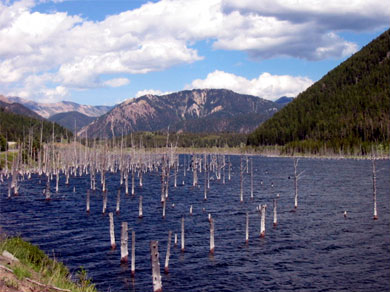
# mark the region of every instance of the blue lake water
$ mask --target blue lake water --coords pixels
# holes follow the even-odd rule
[[[366,160],[299,159],[298,171],[305,171],[299,182],[299,205],[296,212],[291,212],[294,206],[293,163],[292,158],[270,158],[253,156],[254,170],[254,199],[250,200],[250,174],[244,173],[244,202],[240,204],[240,193],[239,156],[231,156],[232,168],[232,179],[224,184],[212,174],[207,202],[203,198],[204,173],[199,173],[199,187],[193,187],[191,171],[184,178],[182,164],[179,171],[177,188],[173,188],[173,176],[171,174],[166,218],[162,220],[161,189],[161,178],[159,173],[146,173],[143,177],[143,187],[135,186],[135,197],[124,195],[124,185],[120,186],[118,173],[107,173],[108,203],[107,212],[115,211],[117,191],[121,189],[120,215],[114,214],[117,249],[110,250],[109,225],[109,214],[102,215],[102,195],[101,191],[91,192],[91,211],[88,215],[85,211],[86,192],[90,185],[89,176],[71,177],[69,185],[65,185],[65,177],[61,175],[59,193],[54,193],[55,180],[51,181],[52,201],[45,201],[41,191],[46,188],[46,178],[34,174],[31,179],[20,182],[20,195],[7,198],[7,182],[0,184],[0,225],[4,232],[13,235],[20,235],[66,264],[73,274],[81,265],[86,269],[99,291],[152,291],[151,265],[149,247],[150,240],[159,240],[159,246],[163,291],[390,291],[390,162],[386,160],[377,160],[377,196],[379,220],[373,220],[373,204],[371,162]],[[136,234],[136,271],[134,280],[130,274],[130,264],[120,264],[120,223],[126,221]],[[164,274],[164,262],[169,230],[178,234],[179,246],[171,248],[169,274]],[[259,204],[267,204],[266,237],[260,238],[260,216],[256,208]],[[212,214],[215,224],[215,255],[209,255],[209,230],[208,213]],[[180,226],[181,216],[185,216],[185,253],[180,252]],[[274,228],[272,222],[272,202],[278,192],[278,226]],[[249,212],[249,244],[245,244],[245,212]],[[138,197],[143,196],[143,219],[138,219]],[[193,216],[189,214],[189,206],[193,204]],[[349,213],[346,220],[343,215],[345,209]]]

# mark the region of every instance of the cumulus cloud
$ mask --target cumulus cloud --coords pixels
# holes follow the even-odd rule
[[[282,75],[272,75],[269,73],[263,73],[256,78],[250,79],[230,73],[217,70],[215,72],[209,73],[205,79],[196,79],[191,84],[186,86],[186,89],[203,88],[226,88],[242,94],[248,94],[258,96],[265,99],[274,100],[282,96],[290,96],[294,97],[311,85],[313,82],[310,78],[298,76]]]
[[[110,87],[120,87],[126,85],[128,85],[130,82],[130,80],[126,78],[114,78],[116,79],[111,79],[104,82],[103,84]]]
[[[254,0],[223,0],[223,11],[226,13],[237,11],[245,15],[261,15],[267,17],[273,17],[279,20],[284,20],[294,24],[303,24],[301,23],[311,24],[313,29],[332,30],[344,30],[359,31],[373,29],[380,27],[385,27],[388,20],[388,5],[385,1],[377,0],[370,1],[362,0],[329,0],[325,1],[307,0],[295,1],[297,0],[264,0],[260,1]]]
[[[37,3],[49,1],[57,2],[62,0],[23,0],[0,2],[0,90],[7,94],[16,91],[23,91],[27,95],[39,97],[28,84],[29,76],[45,76],[50,73],[50,78],[40,83],[40,90],[61,96],[60,91],[53,91],[53,88],[82,89],[118,85],[125,80],[100,81],[111,74],[145,74],[149,72],[164,70],[178,64],[189,64],[203,59],[192,46],[200,41],[210,41],[214,49],[237,50],[246,52],[251,58],[260,59],[284,56],[313,60],[346,57],[358,49],[357,45],[341,38],[338,32],[347,30],[358,31],[388,26],[387,1],[377,0],[370,1],[358,0],[301,1],[263,0],[162,0],[158,2],[149,2],[136,9],[109,16],[101,21],[90,21],[79,16],[73,16],[63,12],[39,13],[32,10]]]

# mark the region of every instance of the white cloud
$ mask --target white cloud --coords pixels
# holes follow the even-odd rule
[[[253,59],[272,58],[276,56],[286,56],[311,60],[346,57],[358,49],[356,44],[344,40],[338,33],[345,30],[358,31],[388,26],[388,11],[386,1],[380,0],[367,1],[359,0],[300,1],[292,0],[162,0],[158,2],[149,2],[136,9],[109,16],[101,21],[90,21],[79,16],[74,16],[61,12],[43,13],[31,11],[36,3],[50,1],[57,2],[62,0],[24,0],[13,2],[0,2],[0,92],[7,93],[20,91],[29,97],[39,98],[41,92],[60,94],[52,89],[58,86],[68,89],[84,89],[124,83],[124,74],[143,74],[154,71],[160,71],[179,64],[188,64],[203,59],[192,46],[199,41],[211,41],[214,49],[235,50],[245,51]],[[47,76],[51,76],[32,88],[29,84],[29,76]],[[104,82],[99,79],[105,74],[105,80],[111,73],[123,80]]]
[[[114,78],[116,79],[111,79],[104,82],[103,84],[110,87],[120,87],[126,85],[128,85],[130,82],[130,80],[126,78]]]
[[[159,90],[149,89],[144,89],[146,90],[142,90],[137,92],[135,97],[140,97],[146,95],[157,95],[159,96],[169,94],[173,92],[164,92]]]
[[[272,75],[269,73],[264,73],[253,79],[248,79],[244,77],[222,71],[216,70],[215,72],[209,73],[205,79],[196,79],[191,84],[186,86],[186,89],[203,88],[224,88],[232,90],[238,93],[254,95],[269,100],[274,100],[282,96],[296,96],[303,91],[313,83],[313,81],[307,77],[284,75]]]
[[[239,11],[243,14],[248,15],[252,14],[261,15],[267,17],[275,17],[276,19],[289,21],[291,23],[301,23],[312,24],[313,29],[340,30],[347,30],[356,31],[367,30],[380,27],[386,27],[388,20],[388,2],[380,0],[373,0],[369,1],[363,0],[329,0],[325,1],[313,0],[264,0],[260,1],[256,0],[223,0],[223,10],[227,13],[234,11]]]

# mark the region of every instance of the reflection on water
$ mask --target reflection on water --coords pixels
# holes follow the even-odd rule
[[[371,169],[370,161],[301,159],[298,168],[306,171],[299,183],[299,206],[297,212],[292,212],[294,201],[293,170],[293,159],[254,157],[254,199],[250,201],[250,174],[244,172],[244,202],[240,204],[240,189],[239,156],[232,156],[232,181],[226,180],[226,185],[212,174],[206,202],[203,194],[204,174],[198,174],[199,187],[192,187],[192,174],[188,171],[186,178],[180,170],[176,181],[185,183],[174,188],[171,175],[166,217],[162,219],[160,174],[150,173],[144,175],[142,189],[137,184],[135,197],[124,195],[124,185],[120,185],[118,173],[107,173],[108,200],[106,212],[114,212],[116,250],[110,251],[109,219],[107,214],[102,215],[103,197],[101,191],[91,192],[90,215],[85,212],[87,190],[90,185],[89,177],[71,177],[69,185],[65,185],[65,178],[61,176],[59,193],[55,193],[53,180],[51,201],[45,201],[41,191],[46,188],[46,180],[34,174],[30,180],[21,182],[20,195],[7,200],[7,181],[0,185],[0,204],[1,211],[0,224],[7,233],[20,235],[63,261],[74,273],[80,265],[84,267],[100,291],[152,291],[151,267],[149,249],[149,240],[158,240],[163,287],[165,291],[390,291],[390,231],[389,161],[377,161],[378,207],[379,220],[373,221]],[[130,266],[120,264],[120,224],[125,220],[136,233],[136,277],[131,279]],[[173,234],[168,276],[163,271],[169,229],[178,234],[178,246],[173,246]],[[208,212],[215,220],[215,255],[209,255],[209,231]],[[260,217],[256,207],[260,204],[267,204],[265,238],[260,238]],[[278,192],[278,224],[275,229],[272,225],[272,203]],[[180,226],[183,214],[185,218],[185,253],[180,252]],[[246,211],[249,211],[249,244],[245,244]],[[120,214],[115,214],[117,189],[121,189]],[[143,195],[143,219],[138,218],[138,198]],[[189,214],[189,205],[193,205],[193,216]],[[343,215],[346,209],[349,214],[346,220]]]

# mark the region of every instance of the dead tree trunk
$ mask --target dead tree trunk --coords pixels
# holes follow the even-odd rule
[[[274,199],[273,202],[273,226],[276,227],[277,225],[277,199]]]
[[[376,220],[378,219],[377,208],[377,201],[376,197],[377,193],[376,182],[376,167],[375,158],[373,155],[371,159],[372,163],[372,174],[373,190],[373,194],[374,214],[373,219]]]
[[[86,212],[89,213],[90,211],[90,194],[89,190],[87,190],[86,199]]]
[[[205,164],[204,179],[204,199],[206,202],[207,198],[207,179],[208,167],[206,162]]]
[[[103,192],[103,203],[102,214],[105,214],[107,206],[107,192]]]
[[[184,252],[185,248],[185,239],[184,235],[185,237],[184,230],[184,217],[182,217],[181,224],[181,251]]]
[[[244,171],[243,167],[242,156],[240,158],[240,202],[243,202],[243,177]]]
[[[264,205],[260,205],[259,208],[261,217],[260,228],[260,237],[265,237],[265,223],[266,209],[267,205],[265,203]]]
[[[128,223],[126,222],[122,222],[121,237],[121,263],[127,263],[128,261]]]
[[[253,158],[251,158],[250,161],[250,184],[251,192],[250,196],[253,201],[254,195],[253,179]]]
[[[115,249],[116,247],[115,238],[114,225],[114,221],[113,214],[111,211],[109,214],[109,219],[110,227],[109,231],[110,229],[110,235],[111,249]]]
[[[165,265],[164,268],[165,273],[169,273],[169,265],[170,251],[171,243],[172,231],[169,231],[168,234],[167,253],[166,251]]]
[[[132,168],[132,184],[131,193],[133,197],[135,193],[135,169],[134,171],[135,165],[133,165]]]
[[[132,239],[131,256],[131,276],[134,277],[135,275],[135,232],[136,231],[132,230]]]
[[[162,287],[160,269],[159,257],[158,246],[158,241],[151,241],[150,246],[151,257],[152,267],[153,290],[155,292],[160,292],[162,291]]]
[[[228,179],[230,182],[231,178],[231,165],[230,156],[228,156]]]
[[[210,224],[210,254],[214,254],[215,245],[214,242],[214,221],[211,217]]]
[[[295,192],[294,203],[294,209],[297,209],[298,207],[298,182],[301,177],[302,173],[303,175],[303,170],[302,172],[298,174],[297,171],[298,164],[300,159],[294,158],[294,188]]]
[[[116,214],[119,214],[120,212],[120,198],[121,192],[119,189],[117,193],[116,209]]]
[[[250,213],[246,212],[246,226],[245,231],[246,229],[245,240],[246,244],[248,244],[249,240],[249,214]]]
[[[143,211],[142,202],[143,198],[141,195],[139,198],[139,216],[137,216],[141,219],[143,216]]]

